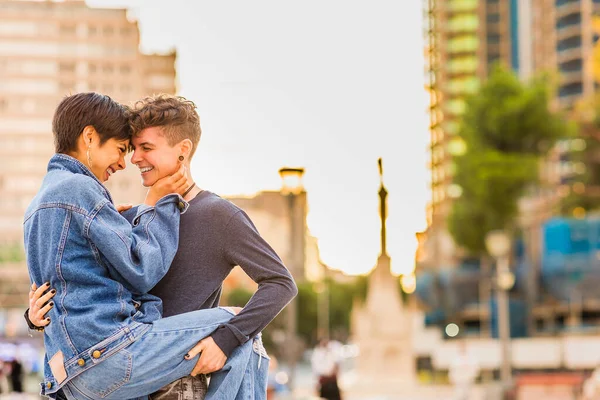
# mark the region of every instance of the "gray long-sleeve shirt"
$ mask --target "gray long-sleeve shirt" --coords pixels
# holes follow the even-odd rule
[[[297,288],[289,272],[275,252],[261,236],[246,213],[230,202],[208,191],[203,191],[190,201],[188,210],[181,217],[179,247],[173,263],[165,276],[151,292],[163,300],[164,311],[162,315],[166,317],[200,309],[212,308],[218,306],[222,290],[223,281],[234,267],[238,265],[258,284],[258,288],[243,310],[228,323],[219,327],[211,336],[228,357],[235,348],[260,332],[293,298],[297,293]]]

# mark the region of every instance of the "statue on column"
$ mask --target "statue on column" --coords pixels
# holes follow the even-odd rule
[[[380,182],[379,194],[380,202],[379,208],[381,221],[381,247],[376,266],[369,276],[367,297],[364,304],[355,304],[352,315],[353,336],[360,349],[357,365],[360,375],[365,383],[369,382],[369,387],[376,387],[392,392],[401,390],[415,382],[415,369],[412,351],[412,341],[411,332],[413,316],[403,306],[399,290],[398,277],[391,275],[391,260],[387,252],[386,222],[387,214],[387,205],[386,201],[388,193],[383,182],[383,165],[381,157],[378,161]]]

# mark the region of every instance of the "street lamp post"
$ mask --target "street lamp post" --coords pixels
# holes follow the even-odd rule
[[[501,230],[489,231],[485,239],[486,247],[490,255],[496,259],[496,295],[498,314],[498,332],[501,348],[501,360],[500,375],[503,388],[505,391],[509,388],[512,382],[511,359],[510,336],[510,326],[509,303],[508,291],[513,287],[515,279],[509,268],[509,255],[511,246],[510,239],[507,233]]]
[[[299,249],[298,243],[302,241],[297,236],[297,229],[296,204],[297,198],[303,191],[302,177],[304,172],[304,168],[286,168],[279,169],[279,173],[282,180],[282,194],[288,198],[288,209],[290,221],[290,228],[289,256],[286,263],[294,278],[297,280],[304,271],[298,259],[303,249]],[[288,386],[292,392],[294,388],[296,364],[296,360],[298,348],[297,331],[297,299],[293,299],[286,308],[286,332],[285,336],[287,341],[286,354],[286,359],[289,369],[289,375]]]
[[[317,314],[318,340],[323,339],[329,340],[330,336],[330,317],[329,315],[330,311],[329,296],[328,267],[320,261],[322,275],[316,285],[317,298],[318,302]]]

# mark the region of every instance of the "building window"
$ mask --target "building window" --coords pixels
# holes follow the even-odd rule
[[[458,11],[473,10],[477,9],[478,3],[479,0],[449,0],[447,6],[449,11]]]
[[[449,61],[447,65],[449,72],[454,74],[461,73],[475,73],[477,69],[478,63],[477,57],[471,56],[467,56],[469,57],[454,58]]]
[[[97,69],[97,65],[94,63],[89,63],[88,66],[88,71],[91,73],[96,73]]]
[[[92,37],[97,35],[97,27],[95,26],[88,26],[88,36]]]
[[[444,127],[446,133],[450,135],[454,135],[458,133],[460,126],[458,122],[453,120],[451,120],[445,122],[443,127]]]
[[[488,14],[486,19],[488,24],[495,24],[500,22],[500,14],[494,13],[490,14]]]
[[[582,60],[580,59],[577,59],[562,63],[559,65],[560,71],[565,73],[572,72],[578,72],[582,71],[583,65]]]
[[[583,92],[583,86],[581,82],[575,82],[577,83],[572,83],[567,85],[561,86],[559,90],[559,97],[563,97],[575,95],[581,95]]]
[[[448,27],[450,32],[467,31],[476,31],[478,27],[479,23],[478,16],[476,15],[470,15],[461,15],[451,18],[449,21]]]
[[[448,45],[448,49],[449,53],[468,52],[473,52],[477,50],[478,44],[478,38],[475,36],[463,36],[449,40]]]
[[[114,30],[113,26],[112,26],[108,25],[110,26],[105,26],[103,30],[103,34],[106,36],[112,36],[114,32]]]
[[[500,42],[500,36],[499,34],[495,34],[491,33],[493,34],[487,34],[487,43],[490,44],[499,44]]]
[[[120,31],[122,36],[128,36],[130,35],[132,31],[131,28],[127,27],[124,27],[123,29],[122,27]]]
[[[60,24],[59,31],[61,35],[75,35],[76,31],[76,25],[72,24]]]
[[[499,62],[500,60],[500,55],[496,53],[492,54],[489,54],[487,58],[488,68],[493,66]]]
[[[447,102],[447,109],[451,114],[456,115],[462,115],[466,109],[466,105],[464,100],[460,99],[452,99]]]
[[[556,0],[556,6],[558,7],[567,4],[571,3],[572,4],[578,3],[581,1],[579,0]],[[594,2],[597,2],[597,0],[594,0]]]
[[[582,20],[581,19],[581,13],[577,12],[577,13],[570,14],[566,16],[559,19],[558,20],[556,25],[557,29],[561,29],[581,24]]]
[[[60,62],[59,65],[59,72],[64,73],[74,73],[75,71],[75,63],[73,62]]]
[[[569,38],[558,41],[557,48],[558,51],[563,51],[572,49],[579,48],[582,46],[582,40],[581,36],[574,36]]]
[[[120,72],[125,75],[130,74],[131,70],[131,67],[128,65],[122,65],[120,68]]]
[[[109,64],[105,64],[103,67],[103,72],[107,74],[112,74],[113,72],[113,66]]]

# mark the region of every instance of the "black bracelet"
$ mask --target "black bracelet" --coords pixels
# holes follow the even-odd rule
[[[25,319],[29,329],[31,330],[40,331],[44,331],[45,328],[34,325],[31,320],[30,320],[28,315],[29,309],[29,308],[25,311],[24,316]]]

